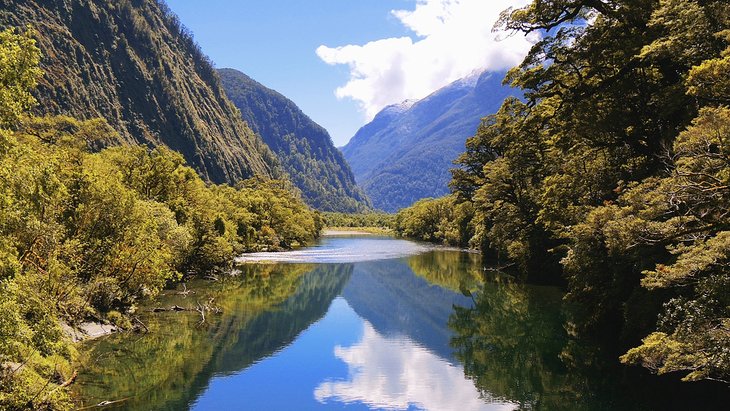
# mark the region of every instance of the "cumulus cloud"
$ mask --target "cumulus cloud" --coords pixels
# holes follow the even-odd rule
[[[335,356],[347,364],[350,377],[349,381],[325,381],[316,388],[314,393],[315,399],[322,403],[333,400],[348,404],[355,403],[363,403],[373,408],[392,410],[405,410],[412,406],[420,409],[431,410],[441,410],[458,409],[464,411],[486,410],[493,411],[506,411],[518,408],[516,404],[497,400],[492,398],[480,398],[479,393],[471,381],[466,378],[462,367],[453,365],[406,338],[387,338],[377,333],[369,322],[365,321],[363,337],[359,343],[347,348],[339,346],[335,347]]]
[[[338,98],[351,98],[358,102],[368,120],[385,106],[408,99],[420,99],[440,88],[475,71],[498,71],[507,69],[519,63],[529,50],[535,39],[516,34],[494,33],[492,28],[502,10],[512,7],[518,8],[527,4],[529,0],[417,0],[414,10],[392,10],[391,14],[416,35],[415,41],[410,37],[391,38],[375,40],[363,45],[348,45],[335,47],[321,46],[316,50],[317,55],[329,65],[344,64],[349,66],[350,80],[334,92]]]

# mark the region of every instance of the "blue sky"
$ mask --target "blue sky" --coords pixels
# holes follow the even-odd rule
[[[512,4],[521,5],[525,0],[247,0],[167,0],[168,5],[194,34],[195,39],[219,68],[228,67],[240,70],[266,86],[280,92],[292,100],[310,117],[328,130],[336,146],[342,146],[376,113],[386,105],[396,103],[408,98],[420,98],[480,67],[503,69],[516,63],[530,46],[524,39],[509,39],[491,47],[491,27],[499,11]]]

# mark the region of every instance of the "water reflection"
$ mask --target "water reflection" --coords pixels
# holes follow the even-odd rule
[[[380,334],[366,320],[362,340],[349,347],[336,346],[333,354],[348,365],[349,378],[345,380],[323,382],[314,389],[314,397],[320,402],[337,401],[347,404],[361,403],[376,409],[403,410],[413,407],[429,410],[511,410],[516,408],[515,404],[495,400],[487,396],[480,396],[472,381],[465,378],[463,369],[459,366],[451,364],[422,346],[415,343],[408,338],[396,337],[387,338]]]
[[[723,409],[730,393],[721,385],[680,383],[677,377],[657,377],[641,370],[620,365],[617,357],[623,350],[574,333],[571,324],[572,310],[562,301],[560,292],[554,287],[530,286],[514,281],[509,276],[495,275],[478,288],[473,307],[455,307],[448,324],[455,334],[452,345],[467,377],[474,382],[481,395],[510,400],[518,404],[520,409],[569,410],[704,410]]]
[[[217,283],[196,282],[188,288],[199,293],[184,295],[172,293],[160,299],[157,305],[165,307],[176,305],[183,307],[194,306],[197,301],[207,301],[211,296],[222,310],[222,314],[208,317],[206,323],[201,324],[199,315],[194,312],[167,312],[141,315],[151,332],[144,335],[117,335],[91,343],[85,355],[88,359],[79,378],[78,387],[85,404],[92,405],[103,401],[122,400],[116,408],[135,410],[184,410],[205,388],[212,377],[239,371],[287,346],[305,329],[323,316],[348,279],[352,269],[351,265],[321,267],[301,265],[292,266],[264,265],[242,267],[242,276]]]
[[[213,378],[207,389],[194,404],[194,409],[232,409],[244,404],[251,409],[340,409],[345,406],[349,409],[450,409],[465,407],[469,409],[513,409],[514,404],[484,401],[470,380],[466,379],[462,368],[453,358],[449,344],[452,334],[446,326],[455,304],[471,306],[471,298],[431,283],[410,270],[410,259],[356,263],[352,265],[349,280],[324,317],[300,335],[296,342],[270,357],[234,375]],[[340,265],[323,265],[319,269],[333,269]],[[452,254],[453,262],[458,261],[457,252],[446,252]],[[265,387],[275,387],[275,395],[267,391]]]
[[[368,321],[379,333],[388,336],[405,336],[447,360],[453,360],[453,350],[449,344],[452,333],[447,326],[448,320],[453,311],[453,306],[472,306],[472,300],[458,292],[459,286],[455,286],[455,290],[439,286],[429,281],[430,273],[438,270],[421,272],[421,275],[415,275],[410,266],[433,260],[432,253],[427,253],[404,260],[379,261],[355,264],[350,280],[343,290],[342,295],[357,314]],[[472,282],[471,271],[463,269],[452,280],[453,284]],[[445,257],[441,260],[458,264],[458,255],[463,253],[451,251],[438,251]],[[479,265],[466,265],[461,268],[472,267]]]
[[[433,247],[404,240],[395,239],[388,237],[371,235],[362,237],[350,236],[342,237],[338,236],[326,237],[317,245],[298,250],[283,252],[263,252],[247,254],[236,259],[239,263],[267,262],[294,263],[349,263],[400,258],[430,251]]]
[[[492,276],[486,283],[478,255],[443,250],[419,251],[418,245],[372,238],[328,238],[319,248],[345,250],[337,257],[358,255],[361,260],[332,264],[243,264],[239,276],[215,283],[201,282],[189,285],[197,294],[170,293],[155,305],[188,307],[212,297],[223,313],[208,316],[204,323],[196,312],[141,313],[142,319],[152,331],[146,335],[120,335],[90,343],[86,354],[89,359],[76,385],[86,405],[118,400],[116,407],[129,410],[326,409],[366,410],[371,409],[547,409],[595,410],[710,409],[729,397],[725,389],[691,391],[700,385],[676,385],[617,364],[618,351],[602,352],[603,346],[568,332],[571,315],[558,288],[529,286],[517,283],[504,276]],[[390,251],[407,252],[410,257],[378,260]]]
[[[91,343],[87,354],[90,359],[79,381],[82,395],[87,405],[123,399],[118,408],[133,410],[213,409],[252,408],[280,409],[339,408],[346,402],[352,408],[391,407],[442,407],[450,397],[467,404],[483,405],[473,384],[465,379],[461,366],[455,362],[449,344],[452,334],[446,326],[454,305],[471,306],[472,300],[457,291],[430,283],[426,278],[439,278],[446,266],[459,267],[448,283],[458,291],[460,283],[473,285],[476,260],[453,251],[438,251],[444,255],[435,259],[429,252],[409,258],[360,262],[352,264],[244,264],[240,276],[216,283],[199,282],[188,286],[198,294],[168,293],[155,306],[190,306],[213,297],[223,314],[208,317],[206,323],[200,323],[200,316],[194,312],[143,313],[142,318],[152,332],[146,335],[120,335]],[[356,239],[348,246],[335,238],[322,246],[333,248],[351,248],[364,244],[392,250],[418,250],[418,245],[404,247],[400,240]],[[359,402],[339,390],[349,384],[354,391],[370,380],[371,372],[379,373],[385,382],[381,392],[361,393]],[[380,362],[364,361],[372,366],[354,380],[348,380],[356,356],[361,354],[376,355],[379,350],[383,355]],[[437,259],[444,267],[428,269]],[[419,266],[419,275],[414,275],[412,266]],[[442,388],[433,391],[434,383]]]
[[[476,291],[483,282],[482,258],[479,254],[471,252],[463,252],[443,250],[438,252],[426,253],[414,256],[407,260],[408,266],[414,274],[425,279],[431,284],[468,295],[473,291]]]
[[[526,287],[510,281],[506,278],[497,277],[479,289],[474,307],[456,307],[449,324],[456,334],[452,341],[458,360],[464,364],[466,374],[473,379],[482,394],[517,401],[522,408],[532,409],[537,408],[553,409],[548,405],[565,404],[565,400],[572,399],[571,391],[577,389],[579,393],[582,387],[569,384],[566,369],[560,360],[561,352],[567,341],[567,336],[562,328],[561,305],[561,295],[557,289],[546,287]]]

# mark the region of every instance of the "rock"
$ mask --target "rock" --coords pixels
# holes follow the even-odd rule
[[[64,332],[71,338],[73,342],[78,342],[101,337],[112,333],[118,331],[116,327],[110,325],[94,322],[84,322],[75,327],[72,327],[66,323],[62,323],[61,326]]]
[[[13,374],[17,372],[23,368],[25,364],[14,362],[3,362],[5,363],[0,363],[0,375],[5,374]]]

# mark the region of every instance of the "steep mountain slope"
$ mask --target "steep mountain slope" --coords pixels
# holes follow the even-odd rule
[[[341,152],[335,148],[327,131],[309,118],[290,100],[281,94],[262,85],[239,71],[232,69],[220,69],[219,73],[223,87],[227,95],[240,111],[243,118],[253,130],[260,135],[268,146],[276,153],[284,168],[289,173],[294,184],[302,191],[304,199],[311,207],[324,211],[356,212],[370,208],[369,200],[355,183],[355,179]]]
[[[239,117],[236,109],[225,96],[215,70],[177,18],[161,0],[0,0],[0,26],[33,27],[38,33],[38,45],[43,54],[42,67],[45,73],[37,92],[39,114],[63,114],[85,119],[102,116],[120,133],[119,142],[137,142],[153,146],[162,144],[182,153],[188,162],[198,170],[203,177],[216,182],[232,182],[255,175],[271,176],[279,172],[276,158]]]
[[[463,151],[466,139],[475,133],[482,117],[497,111],[503,100],[513,92],[510,88],[501,85],[502,74],[490,73],[480,73],[457,81],[416,102],[410,101],[387,107],[375,116],[372,122],[362,127],[342,150],[356,177],[376,208],[392,212],[409,205],[421,198],[441,196],[448,193],[449,169],[453,167],[452,161]]]

